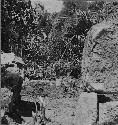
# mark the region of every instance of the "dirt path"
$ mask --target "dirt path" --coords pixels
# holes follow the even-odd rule
[[[51,119],[51,122],[47,124],[50,125],[75,125],[76,119],[76,112],[77,98],[61,98],[59,99],[50,100],[49,104],[46,106],[46,117]]]

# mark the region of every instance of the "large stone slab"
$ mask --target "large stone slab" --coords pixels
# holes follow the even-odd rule
[[[113,101],[105,103],[100,103],[99,106],[99,124],[102,124],[107,123],[109,125],[118,125],[118,101]]]
[[[76,125],[94,125],[96,123],[97,117],[97,94],[95,93],[88,93],[84,92],[83,94],[82,92],[78,101],[77,112],[78,112],[77,114],[78,118],[77,116],[77,121]]]
[[[82,69],[82,73],[83,80],[84,82],[89,84],[96,89],[101,90],[108,92],[108,91],[113,92],[118,92],[118,18],[117,16],[114,20],[112,19],[108,19],[106,22],[106,20],[98,24],[94,25],[88,33],[87,39],[86,39],[83,52]]]

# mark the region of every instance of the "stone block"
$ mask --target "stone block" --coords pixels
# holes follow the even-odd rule
[[[99,106],[99,124],[103,124],[106,123],[116,125],[118,124],[118,101],[113,101],[105,103],[100,103]]]
[[[95,93],[88,93],[84,92],[83,94],[82,92],[78,101],[77,112],[77,117],[78,115],[77,120],[77,121],[76,125],[94,125],[96,123],[97,117],[97,94]]]

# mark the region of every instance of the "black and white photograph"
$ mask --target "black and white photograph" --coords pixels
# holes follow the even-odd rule
[[[1,125],[118,125],[118,0],[1,0]]]

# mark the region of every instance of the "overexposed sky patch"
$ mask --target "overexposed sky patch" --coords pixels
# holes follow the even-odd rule
[[[64,5],[63,6],[63,1],[59,0],[30,0],[32,1],[32,5],[35,5],[33,4],[38,2],[38,1],[42,3],[47,11],[51,13],[56,12],[60,12],[62,9]]]

